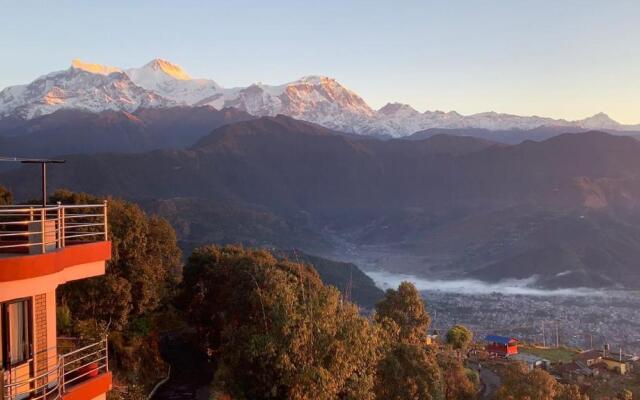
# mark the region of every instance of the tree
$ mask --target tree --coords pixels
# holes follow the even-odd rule
[[[443,374],[445,393],[446,400],[470,400],[475,399],[477,390],[476,386],[476,382],[470,378],[472,371],[467,370],[460,359],[449,353],[441,353],[438,357],[438,362]]]
[[[185,267],[181,301],[204,343],[213,353],[218,365],[212,388],[223,397],[246,399],[286,398],[291,399],[373,399],[375,369],[380,355],[380,345],[376,326],[358,314],[357,307],[342,301],[339,293],[335,288],[324,286],[315,270],[308,266],[274,258],[271,254],[260,250],[248,250],[235,246],[220,247],[208,246],[194,250]]]
[[[562,385],[560,389],[560,394],[555,398],[558,400],[589,400],[589,396],[582,393],[577,385]]]
[[[402,400],[406,399],[427,400],[433,400],[444,399],[444,383],[442,375],[434,354],[420,344],[398,343],[390,350],[381,361],[378,367],[375,390],[377,400]]]
[[[633,394],[630,390],[626,389],[624,389],[619,395],[618,397],[622,400],[632,400],[633,398]]]
[[[81,319],[91,318],[105,321],[115,330],[124,330],[130,319],[140,317],[149,312],[155,311],[163,302],[167,302],[180,277],[181,254],[177,244],[176,234],[167,221],[155,216],[148,216],[138,205],[117,199],[108,199],[109,239],[112,243],[112,257],[107,266],[105,276],[71,282],[61,287],[58,292],[63,304],[68,304],[74,317]],[[59,201],[64,204],[100,204],[102,199],[91,195],[60,190],[52,195],[51,202]]]
[[[512,365],[507,370],[503,378],[503,382],[496,394],[496,400],[554,400],[561,392],[561,387],[554,378],[545,371],[540,369],[535,369],[531,371],[527,371],[525,366],[521,365]]]
[[[12,194],[9,190],[4,187],[0,185],[0,205],[9,205],[13,203],[13,198]]]
[[[384,297],[376,306],[375,320],[379,323],[384,324],[385,319],[392,321],[399,327],[398,340],[405,343],[424,344],[426,340],[430,323],[430,317],[426,311],[422,297],[414,285],[408,282],[402,282],[397,290],[391,289],[387,290]]]
[[[455,325],[448,331],[446,335],[446,339],[447,343],[457,350],[466,350],[471,343],[473,339],[473,333],[466,327],[462,325]]]
[[[110,198],[108,202],[109,239],[112,243],[112,259],[107,263],[105,275],[71,282],[59,287],[57,293],[61,307],[67,307],[72,321],[70,330],[81,338],[94,339],[108,332],[110,341],[110,360],[120,381],[145,384],[157,381],[159,374],[163,374],[164,363],[159,354],[157,333],[154,328],[157,320],[166,319],[165,315],[158,317],[161,309],[167,308],[172,299],[181,274],[181,253],[178,247],[175,233],[167,221],[155,216],[149,216],[137,205],[122,200]],[[51,202],[59,201],[64,204],[101,204],[103,199],[83,193],[77,193],[61,190],[53,194]],[[95,212],[88,209],[87,213]]]

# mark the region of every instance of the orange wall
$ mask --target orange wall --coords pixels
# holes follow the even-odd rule
[[[61,249],[43,254],[25,255],[20,255],[9,257],[0,257],[0,282],[9,282],[27,279],[58,273],[71,266],[90,263],[98,261],[108,261],[111,257],[111,242],[96,242],[71,246]]]

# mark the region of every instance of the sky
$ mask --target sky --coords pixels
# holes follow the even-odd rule
[[[409,103],[418,110],[455,110],[464,114],[492,111],[578,120],[602,111],[622,123],[640,123],[640,0],[472,1],[347,1],[177,1],[16,1],[0,0],[3,18],[0,27],[0,88],[29,82],[42,74],[67,68],[73,58],[126,68],[140,66],[157,57],[180,65],[192,76],[213,79],[226,88],[259,82],[278,85],[306,75],[329,75],[360,95],[375,109],[389,102]]]

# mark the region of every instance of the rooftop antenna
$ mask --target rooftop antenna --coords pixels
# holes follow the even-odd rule
[[[47,164],[61,164],[66,162],[65,160],[57,159],[35,159],[12,157],[0,157],[0,161],[9,162],[18,162],[24,164],[41,164],[41,180],[42,202],[42,206],[45,207],[47,206]]]

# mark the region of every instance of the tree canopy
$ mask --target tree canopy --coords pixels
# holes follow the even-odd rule
[[[251,399],[395,399],[443,400],[465,399],[469,392],[475,395],[475,384],[469,380],[460,361],[452,358],[440,361],[435,351],[424,344],[429,318],[418,292],[411,284],[405,283],[396,291],[388,291],[379,306],[374,320],[359,315],[357,307],[343,300],[336,289],[322,283],[316,271],[310,266],[277,259],[267,252],[234,246],[205,246],[195,250],[185,266],[180,301],[193,325],[198,329],[200,340],[218,364],[212,388],[218,398]]]
[[[59,315],[65,317],[67,329],[77,336],[93,339],[108,332],[112,351],[110,355],[120,380],[147,383],[156,382],[164,364],[160,358],[154,326],[156,314],[171,301],[181,277],[181,254],[174,231],[167,221],[155,216],[148,216],[138,205],[118,199],[108,198],[109,239],[112,243],[112,259],[107,263],[105,275],[98,277],[69,282],[59,287],[57,291],[60,306]],[[92,204],[101,203],[103,199],[91,195],[60,190],[51,197],[52,202],[59,201],[64,204]]]
[[[496,395],[496,400],[589,400],[588,396],[580,392],[580,389],[574,385],[563,385],[559,383],[547,372],[541,369],[535,369],[530,371],[523,365],[511,365],[503,378],[503,382]]]
[[[466,350],[471,343],[473,339],[473,333],[466,327],[462,325],[455,325],[447,332],[446,337],[446,342],[450,345],[455,349],[462,350]]]
[[[107,266],[105,276],[71,282],[61,287],[59,291],[62,302],[71,306],[73,316],[80,319],[93,318],[108,322],[115,330],[122,330],[131,318],[139,317],[158,308],[163,300],[167,301],[169,295],[180,279],[181,271],[181,253],[178,247],[175,232],[167,221],[155,216],[148,216],[138,205],[118,199],[109,198],[108,204],[109,239],[112,243],[112,257]],[[102,199],[91,195],[60,190],[54,193],[51,200],[67,204],[92,204],[101,203]]]
[[[430,321],[430,317],[426,311],[423,299],[415,286],[408,282],[402,282],[397,289],[387,289],[385,296],[376,306],[375,320],[379,323],[386,324],[393,322],[399,329],[398,336],[398,340],[405,343],[422,344],[426,343]]]
[[[217,357],[218,367],[214,381],[214,390],[242,399],[286,398],[291,399],[336,399],[372,399],[373,380],[380,348],[375,326],[359,315],[356,306],[343,302],[336,288],[324,286],[315,271],[307,266],[277,259],[267,252],[231,246],[225,247],[207,246],[196,250],[190,257],[184,270],[184,303],[192,320],[201,331],[201,336]]]

